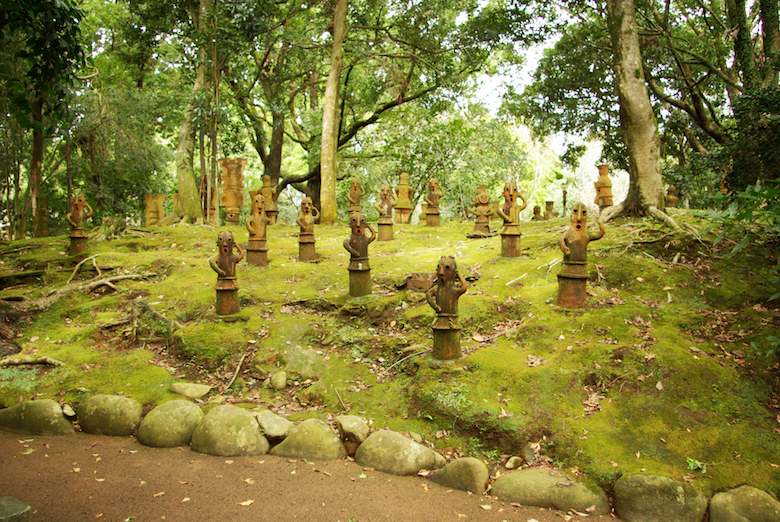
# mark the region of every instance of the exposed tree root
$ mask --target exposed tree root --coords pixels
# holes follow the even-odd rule
[[[54,366],[63,366],[66,364],[61,361],[44,356],[37,357],[29,356],[13,356],[15,357],[10,357],[0,360],[0,367],[21,365],[30,364],[46,364]]]
[[[671,217],[667,214],[657,208],[651,205],[648,209],[648,213],[653,217],[665,223],[670,227],[678,231],[682,231],[682,227]]]
[[[624,205],[621,201],[621,203],[603,209],[600,215],[600,219],[605,223],[606,223],[620,214],[624,211]]]

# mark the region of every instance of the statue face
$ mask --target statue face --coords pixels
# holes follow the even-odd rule
[[[580,203],[576,203],[573,207],[571,217],[572,227],[580,230],[586,226],[587,220],[587,209],[584,204]]]
[[[409,174],[405,172],[401,172],[400,177],[400,184],[407,185],[409,184]]]
[[[457,266],[454,258],[447,256],[441,256],[437,269],[438,283],[441,285],[454,280],[457,272]]]
[[[76,212],[80,211],[85,208],[86,204],[85,197],[81,194],[76,194],[73,203],[73,207]]]
[[[361,187],[360,182],[356,180],[352,180],[350,183],[350,190],[353,192],[359,192]]]
[[[232,250],[234,245],[234,240],[233,235],[231,231],[223,231],[219,233],[217,241],[217,246],[220,251],[220,254],[224,256],[228,256],[232,254]]]
[[[364,234],[366,224],[366,220],[362,212],[352,212],[350,215],[350,226],[354,234]]]
[[[383,200],[388,200],[390,199],[391,191],[390,186],[386,184],[385,184],[380,187],[380,198]]]
[[[313,205],[312,201],[310,197],[304,197],[301,203],[301,212],[304,214],[309,214],[311,213],[312,205]]]
[[[264,198],[262,194],[259,193],[254,196],[254,203],[259,212],[263,212],[262,211],[264,207]]]
[[[478,204],[484,205],[488,205],[489,203],[489,196],[484,192],[482,192],[477,195],[476,199]]]
[[[428,185],[429,185],[429,189],[430,191],[434,191],[439,187],[438,180],[438,179],[434,177],[435,178],[430,178]]]

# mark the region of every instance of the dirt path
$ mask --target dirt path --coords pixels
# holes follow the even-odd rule
[[[137,522],[164,520],[173,522],[216,521],[288,521],[299,520],[322,521],[471,521],[560,522],[568,518],[561,513],[535,508],[517,508],[490,498],[446,489],[420,477],[399,477],[361,468],[355,462],[339,461],[311,463],[268,456],[223,458],[199,454],[188,449],[155,449],[142,446],[132,438],[114,438],[80,434],[64,437],[29,436],[0,432],[0,496],[12,496],[33,507],[33,521],[59,522],[100,521]]]

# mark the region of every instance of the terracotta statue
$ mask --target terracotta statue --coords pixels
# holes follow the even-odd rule
[[[350,253],[350,262],[348,266],[350,281],[349,295],[353,297],[357,297],[371,293],[371,285],[370,270],[368,254],[368,245],[376,239],[376,234],[372,227],[368,225],[362,212],[352,212],[350,215],[350,225],[352,232],[350,238],[346,239],[343,244],[344,248]],[[370,232],[370,237],[366,235],[366,231]]]
[[[245,252],[241,246],[234,242],[232,231],[221,231],[218,236],[217,242],[218,254],[209,258],[210,267],[218,274],[216,289],[216,315],[228,315],[237,313],[241,310],[238,298],[238,286],[236,280],[236,265],[245,257]],[[239,255],[233,253],[234,245],[238,249]]]
[[[456,261],[451,256],[442,256],[438,264],[435,284],[426,291],[426,299],[428,303],[436,312],[436,317],[433,323],[433,358],[446,360],[459,358],[461,353],[460,348],[460,327],[458,321],[458,300],[467,290],[468,284],[458,271]]]
[[[159,195],[145,194],[146,207],[145,210],[145,227],[149,227],[157,224],[164,217],[164,202],[166,198],[166,194]]]
[[[599,206],[600,210],[613,205],[612,187],[612,183],[608,175],[609,166],[604,164],[597,167],[599,172],[599,177],[595,184],[595,186],[597,193],[594,203]]]
[[[548,220],[553,219],[559,216],[559,212],[554,212],[553,209],[554,202],[552,201],[546,201],[546,205],[545,212],[543,216],[543,220]]]
[[[541,220],[543,219],[541,215],[541,209],[539,205],[535,205],[533,209],[533,215],[531,219],[532,220]]]
[[[489,227],[490,218],[494,211],[492,207],[489,195],[486,193],[484,185],[481,185],[481,190],[473,201],[475,206],[468,209],[468,213],[476,216],[474,231],[473,236],[490,236],[491,234]]]
[[[87,220],[92,216],[93,212],[92,208],[86,201],[83,194],[75,194],[72,205],[72,211],[66,215],[66,221],[71,225],[69,255],[74,255],[84,253],[88,251],[88,238],[86,230],[87,224]]]
[[[365,194],[365,189],[363,189],[361,185],[359,180],[356,178],[350,181],[350,190],[347,196],[349,203],[348,212],[362,211],[360,202],[361,196]]]
[[[239,225],[240,207],[244,205],[244,185],[243,172],[247,162],[246,158],[223,158],[218,161],[223,172],[223,188],[221,196],[220,205],[226,208],[226,224],[235,226]]]
[[[278,196],[276,189],[271,184],[271,177],[268,175],[263,175],[262,179],[263,185],[259,192],[263,195],[264,203],[264,211],[269,220],[269,225],[274,225],[276,222],[276,217],[278,213],[278,209],[276,203]]]
[[[378,237],[378,241],[388,241],[393,239],[393,222],[392,218],[393,208],[397,200],[388,184],[383,184],[380,188],[380,200],[375,204],[375,208],[379,214],[378,225],[379,230]]]
[[[587,273],[586,267],[587,259],[587,246],[589,242],[601,239],[606,231],[600,218],[598,222],[599,232],[590,234],[587,229],[587,209],[583,203],[576,203],[573,207],[571,217],[571,228],[559,237],[558,244],[564,255],[562,268],[558,275],[559,288],[558,297],[558,304],[563,307],[574,308],[585,306]]]
[[[445,195],[443,188],[440,186],[436,177],[431,177],[428,182],[428,192],[425,197],[425,200],[428,205],[426,212],[426,225],[429,227],[435,227],[439,226],[439,199]]]
[[[407,224],[410,222],[411,212],[413,208],[411,200],[413,192],[412,188],[409,184],[409,175],[405,172],[401,172],[399,185],[395,186],[396,197],[397,195],[396,202],[394,206],[396,215],[396,222],[400,224]]]
[[[267,227],[270,223],[270,220],[266,214],[265,209],[265,198],[261,193],[253,191],[249,193],[252,197],[252,203],[249,215],[245,224],[246,228],[249,233],[249,239],[247,249],[247,262],[252,265],[262,267],[268,266],[267,251]]]
[[[314,225],[315,221],[319,218],[319,211],[314,206],[311,198],[307,196],[302,199],[301,206],[301,214],[296,221],[300,228],[299,237],[299,261],[309,262],[315,260],[317,256],[315,248]]]
[[[670,185],[667,190],[667,194],[665,197],[665,203],[666,207],[676,207],[679,200],[679,198],[676,193],[676,188]]]
[[[501,233],[502,239],[501,257],[518,257],[520,254],[520,239],[521,233],[519,225],[521,211],[526,208],[527,202],[523,195],[521,194],[513,182],[506,182],[503,194],[505,202],[502,208],[497,211],[504,221],[505,225]],[[522,205],[519,204],[518,199],[522,200]]]

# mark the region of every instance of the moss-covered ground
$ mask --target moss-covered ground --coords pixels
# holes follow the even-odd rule
[[[588,305],[575,311],[555,305],[561,254],[556,240],[569,224],[562,220],[522,223],[522,257],[500,258],[500,238],[466,239],[473,223],[446,223],[438,228],[395,225],[395,240],[369,245],[374,294],[359,298],[348,297],[348,254],[341,244],[350,234],[346,224],[316,227],[318,262],[298,263],[297,226],[279,224],[268,228],[269,267],[258,268],[242,263],[237,271],[242,311],[235,316],[217,317],[214,310],[216,274],[208,267],[219,229],[207,226],[152,228],[149,236],[90,243],[100,275],[89,260],[76,274],[71,286],[111,276],[153,273],[144,278],[123,280],[92,290],[63,291],[77,261],[67,256],[68,237],[41,238],[0,246],[3,273],[43,269],[39,280],[1,290],[0,309],[23,354],[52,357],[66,364],[55,368],[44,364],[0,367],[0,405],[5,406],[34,397],[54,398],[75,406],[90,392],[124,393],[152,406],[176,397],[167,390],[177,379],[206,383],[229,401],[249,407],[265,404],[296,419],[350,412],[370,417],[373,426],[419,433],[445,451],[483,456],[496,464],[526,447],[608,490],[622,473],[646,472],[686,480],[707,494],[746,484],[780,495],[780,358],[767,338],[778,333],[780,310],[766,299],[776,292],[770,272],[778,253],[750,249],[731,260],[706,237],[672,232],[653,220],[623,219],[608,223],[606,237],[589,245]],[[397,288],[410,273],[432,273],[441,255],[453,255],[470,288],[459,302],[463,359],[438,365],[430,361],[432,311],[421,293]],[[267,375],[282,369],[289,373],[289,387],[281,392],[263,385]],[[701,231],[707,224],[680,210],[674,218]],[[235,226],[235,239],[245,244],[247,232]]]

